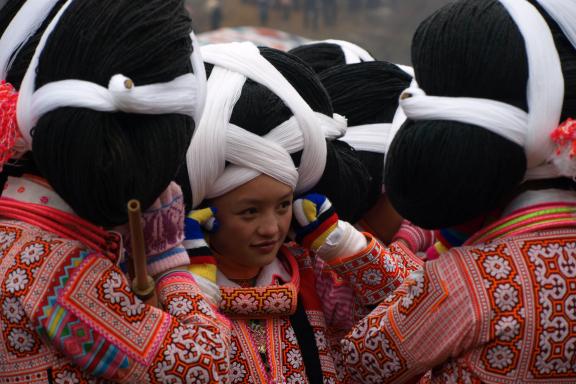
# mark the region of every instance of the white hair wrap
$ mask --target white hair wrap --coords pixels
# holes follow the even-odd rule
[[[345,135],[339,140],[346,142],[356,150],[373,152],[386,154],[395,135],[406,120],[406,116],[399,104],[391,123],[378,123],[353,126],[348,126]],[[414,76],[414,71],[412,67],[394,64],[413,78]],[[413,80],[412,85],[417,84]]]
[[[349,127],[345,136],[339,140],[345,142],[356,150],[361,151],[367,151],[385,154],[387,151],[386,143],[388,142],[388,137],[392,129],[392,123],[376,123],[372,124],[367,124]]]
[[[0,79],[6,79],[8,70],[9,70],[13,60],[17,56],[18,52],[28,40],[39,28],[58,1],[59,0],[28,0],[23,4],[6,29],[0,39]]]
[[[499,0],[516,24],[524,39],[528,61],[529,75],[527,85],[528,113],[508,104],[486,99],[428,96],[421,90],[414,86],[407,90],[401,98],[400,104],[409,118],[415,120],[449,120],[481,126],[524,147],[528,163],[527,179],[545,178],[559,176],[560,172],[549,164],[554,153],[554,147],[549,134],[558,126],[564,98],[564,80],[560,61],[551,32],[544,18],[535,7],[525,0]],[[576,7],[573,2],[560,0],[537,0],[558,23],[573,44],[576,40],[576,30],[572,23],[576,15]]]
[[[326,148],[325,137],[336,138],[342,136],[347,128],[345,119],[337,115],[331,118],[313,111],[293,87],[272,64],[262,57],[258,48],[252,42],[206,45],[201,51],[207,63],[215,64],[208,82],[208,92],[205,111],[195,132],[187,154],[187,162],[193,197],[193,205],[197,206],[205,199],[219,196],[251,180],[261,174],[266,174],[292,187],[298,192],[306,191],[315,185],[323,174],[326,161]],[[262,137],[229,123],[232,112],[247,78],[265,86],[280,98],[293,113],[292,117]],[[303,149],[300,166],[297,170],[289,154]],[[225,168],[226,161],[232,163]]]
[[[198,121],[203,107],[205,91],[205,75],[199,50],[192,33],[191,37],[195,48],[191,57],[191,62],[196,74],[189,73],[178,77],[170,82],[140,86],[135,85],[131,80],[120,74],[114,75],[110,80],[108,87],[82,80],[71,79],[52,82],[47,84],[35,91],[36,74],[40,56],[51,34],[58,24],[60,19],[74,0],[68,0],[52,20],[43,34],[33,56],[23,80],[20,88],[17,109],[18,126],[30,150],[32,141],[31,131],[42,115],[49,112],[62,107],[77,107],[109,112],[118,111],[129,113],[150,114],[165,114],[174,113],[187,115],[193,117]]]
[[[339,139],[345,142],[358,151],[365,151],[384,154],[384,162],[383,171],[385,168],[387,154],[393,139],[396,134],[406,120],[406,116],[402,108],[399,105],[391,123],[381,123],[352,126],[348,127],[345,136]],[[385,192],[384,184],[382,184],[382,193]],[[382,180],[385,180],[383,175]]]
[[[375,60],[370,53],[361,47],[353,43],[344,40],[328,39],[327,40],[314,42],[315,43],[325,43],[334,44],[340,46],[345,56],[346,64],[351,64]]]
[[[520,109],[504,103],[488,99],[466,98],[455,98],[427,96],[422,89],[412,87],[404,92],[404,99],[400,101],[402,107],[410,119],[419,120],[446,120],[462,122],[477,125],[500,135],[521,146],[526,146],[526,128],[528,121],[528,114]]]

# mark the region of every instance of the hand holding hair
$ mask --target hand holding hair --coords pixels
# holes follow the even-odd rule
[[[323,245],[328,237],[338,226],[339,219],[330,201],[326,196],[316,193],[312,193],[296,200],[293,205],[294,221],[294,230],[296,234],[296,241],[306,248],[308,248],[315,252]]]
[[[304,247],[309,249],[325,260],[330,260],[342,257],[352,256],[367,246],[367,241],[364,235],[347,222],[340,220],[329,199],[325,196],[320,194],[312,193],[296,200],[293,205],[294,218],[293,223],[293,228],[295,235],[295,240]]]

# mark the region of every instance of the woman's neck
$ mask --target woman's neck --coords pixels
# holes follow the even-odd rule
[[[238,264],[231,262],[227,259],[216,255],[218,269],[230,280],[243,280],[256,279],[260,272],[261,268],[257,266],[252,267]]]
[[[382,241],[389,243],[397,232],[402,222],[402,218],[394,209],[385,195],[381,195],[374,206],[362,217],[358,224],[361,226],[366,227],[365,229]]]

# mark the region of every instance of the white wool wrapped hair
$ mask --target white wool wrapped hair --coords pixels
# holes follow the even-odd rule
[[[12,63],[18,52],[31,36],[33,36],[59,0],[28,0],[23,4],[6,29],[0,39],[0,79],[5,80]]]
[[[406,119],[405,113],[399,106],[391,123],[379,123],[350,126],[347,129],[345,135],[338,140],[345,142],[358,151],[365,151],[386,154],[395,135]]]
[[[21,84],[17,106],[17,116],[18,126],[28,149],[32,149],[31,130],[43,114],[62,107],[77,107],[110,112],[117,111],[144,114],[163,114],[174,113],[188,115],[198,121],[202,111],[206,90],[204,68],[195,36],[191,34],[194,46],[191,61],[195,74],[190,73],[178,77],[170,82],[138,86],[129,79],[120,74],[114,75],[110,80],[108,87],[86,81],[73,79],[51,82],[35,91],[36,74],[40,56],[52,32],[56,27],[60,19],[74,0],[68,0],[51,21],[41,38]],[[29,0],[12,21],[2,39],[13,45],[15,39],[32,35],[51,8],[49,1]],[[21,26],[11,26],[25,19],[29,17],[31,22],[28,28]],[[44,15],[37,9],[31,10],[29,6],[33,6],[43,2]],[[0,55],[0,63],[6,64],[2,69],[7,70],[7,60]]]
[[[557,158],[550,134],[559,126],[564,97],[564,81],[560,59],[549,27],[544,18],[534,6],[525,0],[499,0],[508,12],[518,27],[524,39],[528,61],[529,76],[527,84],[528,113],[508,104],[492,100],[469,98],[428,96],[415,85],[403,93],[400,103],[406,114],[411,120],[449,120],[481,126],[524,147],[528,164],[526,179],[542,179],[563,176],[576,177],[576,165],[564,163],[575,161],[567,157]],[[570,41],[576,47],[576,28],[573,22],[576,18],[576,5],[575,1],[557,0],[536,0],[559,25]]]
[[[375,60],[370,53],[361,47],[353,43],[344,40],[328,39],[327,40],[315,42],[313,43],[325,43],[334,44],[340,46],[345,56],[346,64],[350,64],[371,61]]]
[[[333,39],[325,39],[327,40],[316,41],[312,41],[303,45],[319,44],[323,43],[336,45],[340,47],[344,55],[346,64],[354,64],[362,62],[371,62],[376,60],[370,53],[363,48],[351,42],[343,40]],[[398,64],[394,64],[405,72],[414,78],[414,71],[412,67],[404,65]]]
[[[325,137],[336,138],[342,136],[347,128],[345,119],[337,115],[331,118],[313,111],[293,87],[276,68],[261,55],[259,50],[254,44],[246,42],[203,46],[202,53],[205,61],[214,65],[208,84],[208,92],[204,113],[196,129],[187,154],[187,163],[193,198],[193,206],[197,206],[206,198],[214,198],[232,190],[262,174],[266,174],[294,188],[297,193],[310,189],[319,181],[324,171],[327,151]],[[292,112],[292,117],[262,137],[229,123],[232,113],[247,78],[261,84],[277,95]],[[297,170],[289,154],[302,150],[301,165]],[[232,163],[226,167],[226,162]]]

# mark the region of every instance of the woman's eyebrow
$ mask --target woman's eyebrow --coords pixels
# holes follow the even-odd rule
[[[289,198],[293,196],[293,194],[294,193],[290,192],[277,199],[280,201],[280,200],[284,200]]]
[[[253,198],[242,198],[237,201],[237,204],[253,205],[257,205],[261,203],[262,201],[261,199]]]

